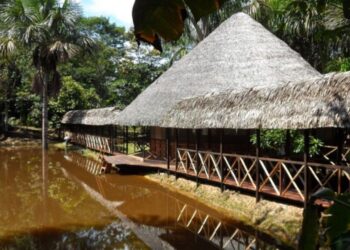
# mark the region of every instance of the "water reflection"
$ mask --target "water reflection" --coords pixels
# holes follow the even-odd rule
[[[3,147],[0,151],[0,249],[112,249],[116,248],[143,249],[149,248],[128,228],[124,226],[119,219],[111,215],[110,212],[89,196],[79,184],[65,177],[61,170],[63,164],[67,164],[60,153],[51,151],[47,154],[41,154],[40,149],[22,148],[7,149]]]
[[[99,175],[101,168],[97,162],[82,157],[78,154],[53,151],[42,153],[41,149],[25,148],[6,149],[2,148],[0,152],[0,249],[167,249],[276,249],[276,243],[271,239],[263,235],[259,235],[250,229],[237,224],[220,213],[177,193],[164,189],[140,176]]]
[[[212,248],[229,249],[277,249],[277,243],[265,236],[241,226],[215,211],[201,204],[182,196],[164,189],[155,184],[149,182],[138,176],[120,176],[116,175],[100,176],[87,175],[80,171],[73,169],[69,169],[66,177],[75,179],[81,184],[88,193],[106,207],[110,207],[112,211],[120,211],[118,218],[123,215],[127,218],[129,224],[134,223],[133,230],[144,240],[142,234],[146,234],[153,239],[158,238],[166,242],[171,246],[180,249],[208,249]],[[71,158],[73,162],[91,172],[93,163],[88,163],[89,160],[85,159],[78,155],[72,154]],[[116,207],[112,207],[113,201],[118,203]],[[84,164],[80,163],[82,160]]]

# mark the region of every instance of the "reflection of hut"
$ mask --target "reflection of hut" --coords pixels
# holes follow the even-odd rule
[[[283,42],[246,14],[240,13],[232,16],[203,41],[199,44],[186,56],[175,64],[140,95],[127,107],[121,113],[118,120],[120,124],[127,126],[141,126],[150,127],[151,131],[150,146],[150,153],[157,158],[162,159],[166,158],[166,140],[166,129],[162,128],[162,121],[165,115],[180,101],[184,99],[212,92],[218,92],[232,89],[239,91],[253,87],[264,88],[284,84],[291,81],[322,76],[314,69],[297,53],[290,48]],[[251,146],[247,137],[251,133],[248,131],[225,131],[224,144],[246,153],[250,150]],[[217,130],[203,130],[199,139],[200,149],[214,148],[219,149],[219,134]],[[178,142],[180,146],[194,149],[196,142],[196,133],[193,129],[178,130]],[[174,160],[175,154],[175,129],[168,129],[171,138],[170,153]]]
[[[70,132],[70,142],[81,145],[91,149],[97,150],[106,153],[111,153],[119,151],[124,153],[125,149],[124,135],[126,130],[124,128],[116,126],[116,120],[120,112],[120,111],[112,107],[105,108],[86,110],[77,110],[71,111],[65,114],[61,122],[64,130]]]

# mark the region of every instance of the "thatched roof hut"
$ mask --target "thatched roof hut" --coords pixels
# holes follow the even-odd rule
[[[200,96],[181,101],[171,110],[163,121],[162,126],[166,127],[189,128],[219,128],[242,129],[271,128],[290,129],[300,129],[342,127],[350,128],[350,72],[344,73],[333,73],[320,77],[302,81],[296,83],[292,82],[279,87],[258,89],[252,88],[244,91],[238,92],[234,90]]]
[[[107,107],[109,108],[105,108],[86,110],[75,110],[67,112],[64,116],[61,122],[63,124],[81,125],[96,126],[105,126],[112,125],[116,124],[116,121],[120,112],[121,111],[113,107]]]
[[[141,94],[119,115],[119,124],[124,125],[160,126],[163,117],[175,104],[183,99],[215,91],[222,91],[229,88],[240,90],[253,87],[264,87],[284,84],[293,80],[301,80],[312,77],[319,77],[320,73],[310,66],[297,52],[293,51],[290,47],[267,30],[260,24],[244,13],[239,13],[234,15],[222,24],[211,34],[187,55],[176,63]]]

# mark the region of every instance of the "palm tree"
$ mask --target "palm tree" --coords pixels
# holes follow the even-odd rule
[[[81,11],[79,5],[69,0],[62,1],[58,0],[8,0],[6,3],[0,6],[0,18],[4,24],[0,32],[0,56],[5,57],[15,52],[20,47],[26,48],[32,52],[33,65],[37,71],[33,78],[33,89],[41,95],[42,99],[42,141],[43,149],[48,149],[48,98],[55,95],[59,92],[61,85],[60,75],[57,69],[57,65],[61,62],[68,60],[82,51],[91,51],[94,46],[93,40],[84,35],[79,28],[79,22],[81,15]]]

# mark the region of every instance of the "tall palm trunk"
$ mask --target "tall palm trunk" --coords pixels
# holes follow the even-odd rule
[[[8,127],[9,111],[9,106],[8,99],[7,96],[4,104],[4,118],[3,123],[4,121],[3,129],[4,127],[4,132],[5,136],[7,135],[8,131]]]
[[[44,72],[43,75],[43,82],[42,101],[42,146],[43,150],[47,150],[48,148],[48,90],[49,76],[47,72]]]

